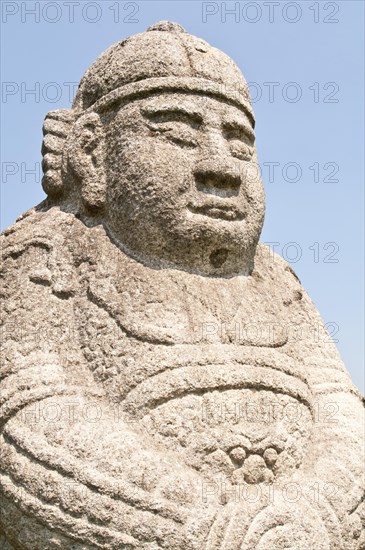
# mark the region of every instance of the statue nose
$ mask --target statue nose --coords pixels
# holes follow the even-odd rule
[[[198,164],[194,171],[194,176],[197,190],[206,194],[214,195],[222,197],[230,197],[237,196],[239,193],[242,181],[239,171],[233,166],[227,163],[223,163],[221,159],[215,159],[213,158],[209,161],[205,161]]]

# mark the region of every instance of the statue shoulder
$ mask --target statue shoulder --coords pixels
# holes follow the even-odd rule
[[[258,281],[263,280],[269,288],[272,295],[273,300],[278,300],[287,310],[285,317],[288,312],[305,310],[308,312],[313,311],[318,315],[316,308],[302,285],[301,281],[291,265],[287,262],[269,246],[265,244],[259,243],[256,250],[254,269],[251,276]]]
[[[340,389],[358,394],[342,361],[336,346],[339,330],[338,324],[333,321],[324,322],[319,311],[301,283],[299,278],[291,266],[268,246],[260,243],[257,248],[255,260],[255,267],[252,275],[258,279],[266,277],[266,284],[271,289],[273,302],[279,298],[284,307],[284,331],[287,337],[286,353],[293,358],[300,360],[306,373],[307,378],[313,388],[323,391],[340,391]]]
[[[43,356],[56,357],[58,364],[60,355],[70,357],[79,365],[77,342],[73,337],[75,324],[74,301],[79,292],[79,279],[68,243],[73,230],[74,216],[54,209],[44,211],[32,209],[11,227],[5,231],[1,237],[2,261],[1,273],[2,277],[1,288],[3,303],[3,314],[1,319],[3,343],[5,351],[3,369],[4,375],[15,373],[30,365],[46,361]],[[67,353],[60,352],[63,348]]]
[[[277,278],[278,282],[283,282],[287,283],[291,281],[296,286],[301,286],[301,282],[298,276],[290,264],[286,261],[269,246],[267,244],[259,242],[257,246],[255,258],[255,270],[264,270],[265,272],[273,277]]]
[[[63,212],[57,208],[34,208],[25,213],[16,223],[4,231],[1,237],[2,272],[4,295],[5,300],[16,294],[22,302],[39,291],[45,295],[52,294],[63,299],[73,296],[77,291],[77,277],[75,273],[78,266],[89,249],[87,245],[88,229],[73,213]]]

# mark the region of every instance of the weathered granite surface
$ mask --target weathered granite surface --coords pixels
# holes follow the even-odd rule
[[[226,55],[171,22],[161,22],[105,51],[83,76],[72,109],[49,112],[44,122],[44,188],[49,198],[28,212],[2,235],[4,316],[3,321],[0,476],[2,493],[1,548],[11,550],[92,549],[359,550],[364,548],[363,418],[361,400],[315,308],[292,269],[283,260],[258,242],[264,217],[265,202],[254,142],[254,119],[246,84],[237,66]]]

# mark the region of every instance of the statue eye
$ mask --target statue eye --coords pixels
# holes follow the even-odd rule
[[[183,109],[156,109],[152,110],[144,109],[142,111],[143,116],[151,123],[156,124],[161,124],[170,122],[174,122],[184,124],[194,129],[198,129],[202,123],[202,116],[198,113],[194,112],[190,112]]]
[[[197,142],[192,136],[184,135],[183,133],[179,133],[177,134],[173,132],[169,132],[165,134],[166,138],[173,143],[180,146],[181,147],[192,148],[197,147],[198,143]]]
[[[229,143],[231,154],[235,157],[241,160],[250,161],[253,155],[255,135],[251,129],[240,124],[236,124],[224,124],[222,128],[224,137]]]
[[[254,146],[255,137],[254,133],[252,129],[237,123],[230,124],[224,124],[222,128],[224,136],[226,140],[231,141],[236,140],[244,143],[250,147]]]
[[[147,123],[147,127],[148,127],[152,134],[157,135],[161,137],[165,140],[169,141],[181,147],[196,147],[198,144],[196,133],[196,131],[179,122],[175,122],[171,123],[163,123],[157,124]]]
[[[253,148],[242,142],[237,140],[233,140],[230,144],[230,149],[232,156],[233,156],[241,160],[250,161],[251,161],[253,154]]]
[[[197,131],[200,126],[202,121],[199,115],[189,113],[177,110],[161,110],[152,112],[146,111],[142,113],[147,120],[146,125],[153,134],[160,136],[165,140],[169,141],[181,147],[192,148],[198,146],[197,137]]]

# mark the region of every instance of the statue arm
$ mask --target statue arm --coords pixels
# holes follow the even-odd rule
[[[298,364],[307,380],[312,393],[313,436],[309,446],[302,472],[297,473],[301,476],[311,498],[321,499],[330,505],[341,523],[343,532],[348,544],[353,532],[356,539],[359,534],[359,518],[363,510],[364,488],[364,407],[361,395],[353,383],[341,359],[331,336],[327,331],[318,311],[292,270],[283,260],[275,255],[276,268],[285,276],[283,288],[287,289],[290,303],[287,308],[288,312],[287,318],[290,325],[299,330],[292,330],[285,350]]]
[[[7,310],[3,327],[2,403],[1,410],[1,486],[3,509],[1,521],[10,545],[28,550],[42,547],[42,538],[47,531],[49,539],[66,547],[72,542],[77,550],[87,548],[159,548],[169,539],[173,548],[193,548],[188,539],[199,535],[187,527],[197,517],[192,511],[200,506],[200,478],[173,456],[156,448],[148,436],[126,422],[119,410],[111,405],[95,382],[82,354],[70,321],[74,319],[73,290],[54,289],[54,269],[48,274],[49,252],[45,247],[45,257],[36,262],[34,255],[37,250],[36,245],[31,247],[26,263],[20,266],[14,281],[14,270],[7,272],[5,263],[4,289]],[[35,541],[30,541],[29,532]]]

